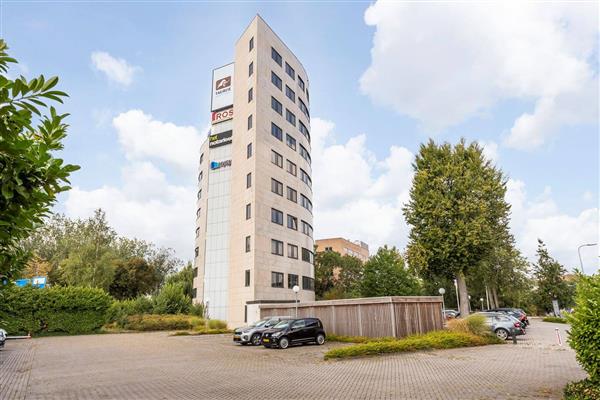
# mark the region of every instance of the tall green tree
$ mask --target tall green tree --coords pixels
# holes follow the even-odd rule
[[[23,76],[13,80],[8,77],[9,63],[16,63],[16,60],[8,56],[6,43],[0,39],[0,277],[15,278],[24,266],[29,256],[22,244],[22,240],[28,237],[50,212],[51,206],[55,203],[57,194],[70,189],[68,178],[71,173],[79,169],[77,165],[66,164],[54,154],[63,148],[62,142],[66,135],[68,126],[64,121],[68,114],[58,114],[54,107],[48,107],[46,103],[49,100],[60,103],[67,94],[55,89],[58,82],[57,76],[47,79],[42,75],[29,81]]]
[[[192,299],[193,295],[193,288],[194,270],[191,263],[188,263],[185,267],[167,276],[165,280],[165,284],[175,284],[180,285],[183,289],[185,295],[191,299]]]
[[[121,261],[117,263],[113,278],[109,288],[109,293],[114,297],[118,299],[132,299],[141,295],[150,294],[155,288],[160,277],[156,270],[147,262],[142,258],[132,258],[126,261]]]
[[[348,255],[343,255],[341,261],[342,263],[338,274],[338,278],[336,285],[341,287],[341,289],[345,298],[354,298],[360,296],[360,287],[364,273],[364,263],[359,258]]]
[[[385,246],[378,249],[377,253],[366,262],[364,266],[363,278],[361,284],[361,294],[365,297],[390,296],[400,296],[419,295],[421,292],[421,287],[418,279],[409,268],[407,268],[401,255],[395,247],[389,248]]]
[[[315,295],[318,300],[324,298],[325,294],[333,289],[335,284],[334,270],[342,265],[342,257],[338,252],[330,251],[325,251],[321,252],[316,252],[314,263],[315,277]]]
[[[537,260],[534,266],[534,274],[536,285],[533,298],[535,306],[541,311],[549,312],[553,310],[552,302],[554,299],[558,300],[560,307],[571,307],[574,303],[575,287],[574,283],[567,282],[565,279],[566,269],[559,263],[555,259],[551,257],[544,242],[538,239]]]
[[[403,211],[407,222],[411,228],[407,253],[409,264],[418,270],[425,280],[434,277],[445,277],[449,279],[457,279],[460,296],[460,310],[463,315],[469,315],[466,278],[473,268],[479,268],[482,262],[489,258],[499,237],[509,237],[508,230],[510,207],[505,198],[506,180],[501,171],[483,156],[481,147],[476,143],[467,144],[464,139],[454,146],[447,143],[439,145],[432,141],[422,145],[413,165],[415,172],[409,200]]]

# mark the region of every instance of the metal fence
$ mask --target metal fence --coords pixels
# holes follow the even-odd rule
[[[298,304],[297,309],[298,317],[315,317],[321,320],[327,333],[346,336],[384,337],[404,337],[412,334],[423,333],[443,328],[442,307],[442,297],[436,296],[395,296],[391,297],[382,297],[318,301]],[[260,304],[260,317],[283,315],[295,316],[296,309],[294,304]]]

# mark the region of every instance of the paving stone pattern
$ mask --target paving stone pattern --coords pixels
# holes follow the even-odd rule
[[[554,328],[558,327],[564,339],[566,325],[545,323],[538,320],[533,322],[525,337],[520,337],[517,345],[508,344],[473,348],[411,353],[337,361],[324,361],[322,356],[327,349],[346,345],[331,342],[323,346],[309,345],[280,350],[234,345],[229,335],[169,337],[167,333],[93,335],[8,341],[5,349],[0,352],[0,399],[273,399],[534,399],[561,398],[562,388],[568,381],[583,379],[586,375],[576,362],[574,352],[567,346],[557,346]]]

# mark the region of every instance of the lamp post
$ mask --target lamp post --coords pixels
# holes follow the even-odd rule
[[[293,291],[295,295],[295,318],[299,317],[298,316],[298,294],[300,290],[300,288],[298,285],[294,285],[293,287]]]
[[[454,279],[454,283],[455,287],[457,302],[457,309],[460,313],[460,304],[459,293],[458,288],[457,279]]]
[[[204,309],[205,319],[207,322],[210,319],[209,314],[209,307],[210,299],[208,298],[206,298],[205,301]]]
[[[481,311],[483,311],[484,301],[484,299],[482,298],[480,298],[481,306]]]
[[[470,314],[471,312],[471,295],[468,295],[469,302],[468,303],[468,308]]]
[[[582,274],[586,275],[585,274],[584,271],[583,264],[580,251],[582,247],[588,247],[595,246],[598,244],[596,243],[590,243],[586,244],[583,244],[578,247],[578,254],[581,268]]]
[[[445,303],[444,299],[445,289],[443,288],[439,288],[438,292],[442,297],[443,301],[442,316],[442,320],[446,319],[445,318]]]

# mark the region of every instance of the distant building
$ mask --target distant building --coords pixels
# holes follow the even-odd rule
[[[369,248],[367,244],[361,241],[352,241],[342,238],[328,238],[326,239],[320,239],[315,241],[316,249],[317,252],[333,251],[345,255],[353,256],[360,259],[361,261],[366,262],[369,257]]]

